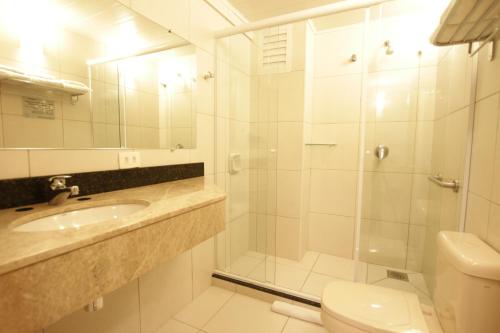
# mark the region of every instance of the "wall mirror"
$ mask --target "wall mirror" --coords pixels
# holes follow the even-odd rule
[[[0,148],[120,148],[169,149],[194,148],[196,143],[196,82],[197,74],[195,48],[185,40],[161,26],[113,0],[0,0]]]

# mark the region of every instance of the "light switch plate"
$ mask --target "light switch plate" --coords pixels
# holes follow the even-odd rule
[[[122,169],[137,168],[141,166],[141,157],[139,152],[119,152],[119,165],[120,169]]]

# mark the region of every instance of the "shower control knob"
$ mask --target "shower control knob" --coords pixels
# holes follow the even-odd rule
[[[389,149],[387,146],[383,145],[378,145],[375,149],[375,155],[377,158],[380,161],[386,158],[389,154]]]

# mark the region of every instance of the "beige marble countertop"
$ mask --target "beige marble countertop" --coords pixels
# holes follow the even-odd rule
[[[214,185],[206,185],[203,177],[195,178],[92,195],[89,201],[80,201],[70,199],[62,205],[56,207],[45,204],[33,205],[34,209],[27,212],[17,212],[13,209],[0,210],[0,275],[110,238],[184,213],[225,199],[225,193]],[[24,232],[14,231],[13,227],[36,218],[71,210],[118,203],[132,203],[139,201],[147,201],[149,206],[140,211],[120,219],[84,226],[79,229],[69,229],[53,231],[35,232]]]

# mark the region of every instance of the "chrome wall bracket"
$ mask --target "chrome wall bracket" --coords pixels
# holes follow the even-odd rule
[[[207,80],[211,79],[215,77],[214,73],[210,71],[209,71],[205,74],[204,74],[202,78],[205,80]]]
[[[392,45],[390,41],[391,40],[386,40],[384,43],[384,47],[386,48],[386,52],[385,50],[386,55],[391,55],[395,52],[394,51],[392,47]]]
[[[427,177],[429,180],[434,183],[441,187],[446,188],[451,188],[454,192],[458,192],[460,188],[460,184],[458,180],[454,179],[446,179],[444,178],[439,174],[436,175]]]
[[[470,54],[471,57],[475,55],[484,47],[489,44],[490,46],[489,60],[492,61],[495,59],[496,51],[496,37],[500,31],[500,28],[496,27],[494,30],[489,36],[489,37],[484,40],[479,46],[478,48],[471,53]]]

